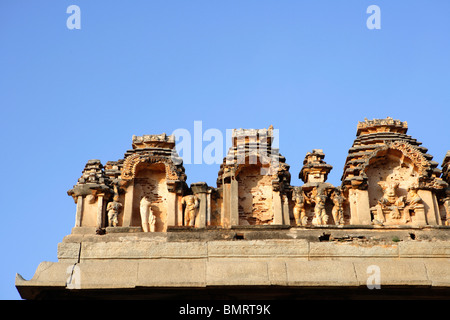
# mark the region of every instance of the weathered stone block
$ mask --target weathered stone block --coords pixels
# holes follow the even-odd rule
[[[287,257],[285,256],[294,257],[301,257],[308,258],[308,242],[304,240],[245,240],[243,241],[212,241],[208,242],[208,256],[211,257]]]
[[[270,283],[267,269],[267,262],[250,259],[241,259],[237,260],[229,259],[210,259],[207,264],[206,277],[207,286],[230,285],[269,285]]]
[[[140,286],[163,287],[181,287],[185,286],[194,287],[201,287],[205,286],[206,282],[205,276],[206,272],[206,261],[203,259],[192,260],[182,259],[159,259],[157,260],[147,260],[139,261],[138,267],[139,266],[136,285]]]
[[[359,257],[398,257],[398,245],[380,245],[372,244],[350,243],[328,242],[312,242],[309,244],[310,250],[309,254],[310,258],[327,258],[334,257],[332,258]]]
[[[82,262],[76,265],[79,269],[75,272],[79,272],[79,289],[98,288],[104,289],[109,288],[134,288],[137,280],[138,262],[130,260],[98,260],[94,261],[88,261]]]
[[[450,258],[450,242],[446,241],[430,241],[416,242],[410,241],[408,242],[403,242],[399,243],[399,256],[403,258],[409,257],[408,258],[418,257],[425,258],[423,257],[436,258]]]
[[[286,260],[287,282],[288,286],[357,286],[358,283],[352,262],[342,261],[298,261]]]
[[[431,285],[431,281],[428,277],[425,265],[422,261],[406,261],[390,259],[366,259],[354,262],[355,270],[360,285],[366,285],[368,277],[373,274],[373,271],[368,270],[368,267],[373,265],[379,268],[380,283],[381,287],[386,286],[390,286],[403,285],[408,286],[427,285]]]
[[[59,261],[74,262],[78,262],[80,251],[81,243],[68,243],[62,242],[58,244],[57,257]]]
[[[206,243],[194,242],[176,242],[178,243],[163,242],[137,241],[135,242],[109,242],[87,243],[82,243],[81,254],[81,260],[94,259],[145,259],[168,258],[205,258],[207,254],[207,248]]]

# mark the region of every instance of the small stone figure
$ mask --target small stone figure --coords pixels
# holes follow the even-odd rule
[[[118,215],[122,206],[122,205],[119,201],[119,196],[115,195],[112,202],[109,202],[107,206],[108,218],[108,226],[111,227],[116,227],[118,223]]]
[[[296,225],[299,226],[306,226],[307,222],[307,219],[305,207],[305,196],[302,190],[296,190],[298,189],[294,190],[294,194],[293,199],[295,203],[295,205],[293,209],[293,213],[295,218]]]
[[[145,196],[141,198],[140,205],[140,211],[142,228],[144,232],[154,232],[155,230],[156,218],[153,214],[151,207],[151,203],[148,197],[146,196]]]
[[[314,225],[325,225],[328,223],[328,219],[329,217],[326,213],[325,206],[327,197],[323,190],[320,193],[315,187],[312,192],[311,198],[314,203],[315,201],[315,205],[314,210],[315,215],[312,221],[313,226]]]
[[[382,225],[385,221],[383,210],[390,210],[390,217],[393,219],[399,219],[401,216],[399,209],[405,205],[403,196],[399,197],[396,196],[396,190],[400,183],[396,182],[391,182],[381,181],[377,183],[383,189],[383,197],[379,200],[376,206],[376,219],[373,220],[373,224]]]
[[[444,203],[444,207],[446,212],[446,219],[445,224],[446,226],[450,226],[450,199],[445,199]]]
[[[199,204],[198,198],[196,196],[192,195],[187,195],[182,198],[182,205],[185,206],[184,213],[184,220],[185,226],[195,226],[196,210]]]
[[[418,192],[417,188],[413,187],[409,187],[411,188],[408,188],[408,193],[406,203],[407,204],[403,210],[403,211],[405,222],[409,222],[411,219],[410,214],[410,210],[415,210],[416,208],[422,201],[421,197],[419,196],[417,192]]]
[[[332,215],[336,225],[344,225],[343,207],[344,197],[343,197],[339,188],[336,188],[334,193],[333,194],[332,200],[334,205],[332,211]]]

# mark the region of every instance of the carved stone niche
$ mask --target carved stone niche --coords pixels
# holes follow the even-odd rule
[[[168,226],[174,226],[183,225],[182,215],[179,209],[182,197],[187,187],[185,182],[186,177],[182,163],[175,150],[174,137],[163,135],[148,135],[140,137],[133,136],[133,150],[126,151],[119,179],[119,184],[124,194],[123,219],[123,227],[142,227],[143,232],[165,232]]]
[[[368,164],[365,169],[365,174],[367,177],[368,186],[367,190],[369,199],[370,213],[373,224],[382,225],[426,225],[427,222],[425,210],[430,211],[434,207],[433,198],[428,196],[429,191],[419,190],[419,179],[422,170],[415,161],[405,156],[403,152],[397,149],[385,148],[375,154],[368,160]]]
[[[113,189],[110,179],[105,175],[103,166],[99,160],[95,159],[88,161],[83,171],[82,175],[78,180],[77,184],[71,189],[67,191],[68,195],[73,197],[74,201],[77,205],[76,210],[75,229],[92,229],[94,230],[102,228],[106,226],[106,215],[105,211],[107,201],[113,196]]]
[[[232,144],[219,171],[217,183],[223,197],[221,215],[221,225],[226,228],[238,225],[290,225],[289,213],[288,192],[290,178],[289,167],[285,162],[285,158],[280,155],[278,148],[272,148],[273,129],[271,125],[268,129],[241,129],[233,130],[232,139]]]
[[[142,199],[146,198],[149,203],[151,211],[149,214],[154,216],[155,222],[154,231],[159,232],[166,231],[167,227],[167,212],[168,190],[164,164],[160,163],[140,163],[137,168],[134,180],[133,205],[132,225],[142,225],[141,208]]]
[[[257,225],[272,224],[274,218],[272,194],[272,176],[268,175],[261,175],[261,167],[257,165],[247,165],[244,170],[239,171],[236,178],[238,182],[239,212],[239,225]]]

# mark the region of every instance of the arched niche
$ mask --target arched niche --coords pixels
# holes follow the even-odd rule
[[[372,207],[376,205],[383,195],[383,191],[379,184],[380,181],[393,182],[397,182],[396,195],[399,196],[407,196],[408,188],[412,185],[417,184],[420,175],[419,172],[419,168],[415,165],[413,160],[407,157],[405,157],[401,151],[394,149],[384,149],[377,152],[374,156],[370,158],[364,172],[367,177],[369,197],[369,205]]]
[[[426,176],[430,165],[421,152],[413,146],[405,142],[396,142],[392,143],[388,143],[374,150],[366,159],[363,166],[362,174],[367,182],[368,203],[372,221],[378,224],[391,225],[415,224],[420,225],[426,224],[425,211],[429,211],[431,216],[434,216],[432,199],[428,199],[427,194],[421,194],[420,185],[419,181],[422,177]],[[417,191],[422,198],[417,206],[410,210],[408,205],[413,198],[417,196]],[[407,193],[412,189],[413,194]],[[415,194],[413,190],[417,190]]]
[[[240,225],[255,225],[272,224],[274,216],[273,207],[273,188],[272,186],[273,176],[269,174],[263,174],[266,172],[265,168],[260,163],[256,164],[241,165],[236,173],[236,179],[238,183],[238,200],[239,222]]]
[[[166,166],[162,163],[149,163],[143,162],[136,165],[134,178],[133,207],[132,225],[141,225],[140,208],[140,203],[143,197],[147,197],[151,203],[151,210],[156,219],[155,231],[158,232],[166,231],[167,227],[167,201],[169,192],[167,187],[166,170]]]

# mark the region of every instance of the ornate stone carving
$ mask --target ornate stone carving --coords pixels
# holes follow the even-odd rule
[[[195,221],[197,213],[197,209],[199,205],[199,200],[197,199],[199,198],[194,195],[187,195],[182,198],[182,202],[181,202],[184,208],[184,222],[185,226],[195,226]]]
[[[151,207],[151,203],[150,199],[146,196],[145,196],[141,198],[140,203],[140,212],[142,228],[144,232],[154,232],[155,230],[156,218],[153,214]]]
[[[396,190],[400,184],[397,182],[392,182],[380,181],[378,184],[383,191],[383,198],[379,199],[376,208],[376,218],[374,221],[375,224],[382,224],[385,222],[384,211],[390,211],[390,216],[394,219],[398,219],[401,217],[399,209],[404,206],[404,198],[396,196]]]
[[[410,214],[412,210],[415,214],[419,208],[423,210],[423,206],[421,197],[418,195],[418,191],[417,186],[412,185],[408,189],[408,193],[407,197],[405,201],[405,207],[403,210],[403,214],[405,222],[410,222],[411,218]]]
[[[329,217],[326,212],[325,206],[327,198],[327,193],[326,195],[325,189],[316,187],[312,190],[311,195],[311,197],[310,195],[311,201],[315,203],[314,210],[314,217],[312,220],[312,225],[324,225],[328,224],[328,221]]]
[[[325,181],[333,167],[324,161],[325,155],[322,149],[314,149],[306,154],[298,177],[305,183],[298,188],[291,185],[290,167],[274,145],[276,131],[271,126],[267,129],[238,129],[233,131],[232,143],[218,173],[217,188],[207,187],[206,183],[196,183],[187,188],[183,164],[175,150],[175,138],[164,134],[156,135],[133,136],[132,150],[127,150],[123,158],[116,161],[108,161],[104,169],[99,160],[89,160],[76,186],[67,192],[77,201],[76,226],[104,226],[106,221],[109,226],[138,227],[140,214],[144,232],[165,231],[172,227],[183,226],[196,226],[203,228],[214,226],[229,228],[240,225],[311,226],[357,224],[400,225],[435,225],[450,224],[449,200],[450,152],[442,163],[442,173],[420,142],[405,134],[408,128],[406,122],[389,118],[368,120],[358,123],[357,136],[346,159],[341,187],[336,187]],[[117,217],[123,205],[123,216]],[[111,201],[112,194],[117,196]]]
[[[411,213],[414,213],[422,221],[424,218],[424,206],[421,198],[418,194],[418,188],[416,184],[413,184],[409,187],[407,196],[398,196],[396,191],[399,185],[399,182],[392,182],[381,181],[379,184],[383,191],[383,197],[379,199],[378,204],[371,210],[377,212],[372,222],[377,225],[383,225],[386,221],[385,214],[389,214],[390,219],[401,219],[403,216],[403,222],[407,223],[411,221]]]
[[[345,224],[344,219],[344,207],[343,207],[345,199],[342,194],[340,189],[339,187],[334,190],[334,191],[331,198],[333,203],[332,215],[336,225],[343,225]]]
[[[297,226],[306,226],[307,224],[308,217],[306,215],[306,211],[305,207],[306,201],[306,197],[303,191],[300,187],[295,187],[293,191],[293,195],[292,199],[294,202],[293,215],[294,213],[295,222]]]
[[[108,203],[107,207],[108,221],[108,226],[111,227],[117,227],[119,221],[118,220],[118,216],[123,205],[119,202],[119,196],[115,195],[113,201]]]
[[[156,164],[160,163],[165,166],[166,180],[180,180],[184,181],[186,178],[183,170],[176,167],[171,161],[171,160],[164,157],[154,156],[150,154],[133,154],[125,159],[121,176],[121,180],[125,182],[134,179],[136,175],[136,169],[139,164],[145,163],[152,164]]]

